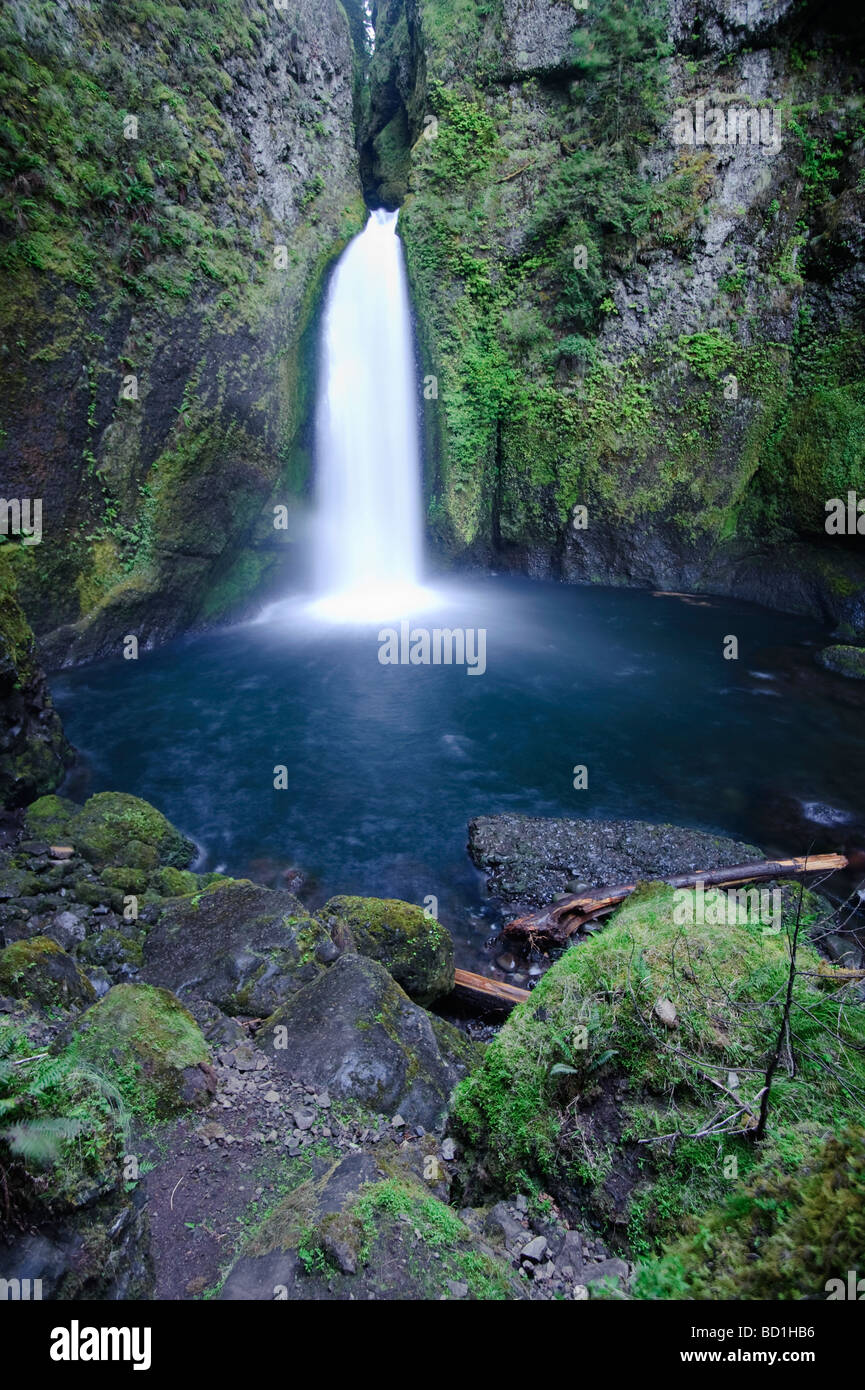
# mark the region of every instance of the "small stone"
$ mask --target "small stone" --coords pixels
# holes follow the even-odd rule
[[[293,1110],[293,1116],[297,1130],[302,1131],[310,1129],[314,1123],[316,1118],[316,1113],[312,1108],[300,1106]]]
[[[533,1238],[521,1251],[521,1257],[532,1261],[538,1263],[543,1259],[547,1249],[547,1241],[544,1236],[540,1235]]]
[[[266,1103],[271,1104],[278,1103],[280,1099],[280,1096],[278,1092],[274,1090],[269,1090],[264,1094],[263,1099]]]
[[[578,1284],[573,1287],[572,1296],[573,1300],[582,1301],[588,1300],[589,1296],[587,1286],[580,1284]]]
[[[512,973],[516,968],[516,961],[513,955],[505,953],[496,958],[495,963],[497,967],[506,973]]]
[[[467,1297],[469,1290],[469,1284],[459,1281],[448,1279],[446,1282],[451,1295],[455,1298],[460,1299]]]
[[[319,1108],[326,1109],[330,1108],[331,1104],[331,1100],[328,1093],[326,1091],[315,1096],[315,1101]]]
[[[59,860],[65,860],[74,856],[74,848],[70,846],[51,846],[49,851],[52,858]]]
[[[516,1198],[514,1204],[517,1210],[523,1213],[527,1212],[528,1208],[528,1200],[526,1196],[520,1193]]]
[[[391,1121],[391,1127],[395,1129],[404,1127],[406,1122],[401,1115],[396,1114]]]
[[[669,999],[661,997],[655,1004],[653,1011],[655,1015],[667,1028],[672,1029],[677,1026],[677,1013],[674,1005]]]
[[[454,1161],[456,1154],[456,1148],[455,1141],[449,1137],[442,1142],[441,1149],[441,1155],[444,1161],[449,1162]]]

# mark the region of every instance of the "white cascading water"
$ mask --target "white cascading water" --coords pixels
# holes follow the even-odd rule
[[[401,244],[396,232],[398,213],[376,210],[342,255],[334,272],[325,306],[316,427],[317,514],[315,544],[316,611],[343,620],[374,620],[408,611],[426,596],[421,589],[422,535],[419,439],[412,334],[406,273]]]

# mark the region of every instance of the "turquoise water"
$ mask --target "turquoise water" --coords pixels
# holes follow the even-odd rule
[[[474,961],[494,925],[481,879],[466,855],[466,823],[471,816],[511,810],[546,816],[632,817],[674,822],[749,838],[772,852],[831,848],[863,824],[860,792],[865,772],[863,693],[859,684],[822,672],[813,654],[826,637],[815,623],[725,601],[688,602],[636,591],[584,588],[493,576],[440,590],[440,607],[412,616],[417,627],[460,626],[486,630],[486,671],[472,677],[464,667],[383,665],[379,660],[379,627],[341,627],[309,619],[300,600],[270,611],[270,619],[181,640],[132,661],[111,661],[59,674],[52,685],[68,734],[85,759],[68,788],[77,798],[111,787],[149,799],[201,846],[202,865],[277,883],[288,867],[306,875],[301,895],[315,905],[337,892],[438,900],[440,917],[453,931],[462,963]],[[739,660],[723,660],[724,638],[738,636]],[[587,766],[588,788],[573,789],[574,766]],[[287,768],[287,789],[273,788],[276,765]]]

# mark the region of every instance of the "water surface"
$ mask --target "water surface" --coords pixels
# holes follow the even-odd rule
[[[628,590],[574,587],[494,576],[441,590],[442,608],[417,615],[417,625],[486,628],[486,673],[474,676],[457,666],[392,666],[379,663],[378,627],[311,621],[300,600],[269,609],[267,620],[174,642],[135,661],[115,660],[60,674],[52,687],[69,736],[86,759],[71,788],[77,798],[108,788],[148,798],[202,846],[203,866],[277,882],[288,866],[303,870],[312,904],[338,892],[395,896],[421,903],[432,894],[456,939],[461,963],[472,963],[492,929],[481,879],[466,855],[466,822],[473,815],[512,811],[548,816],[632,817],[668,821],[748,838],[772,853],[834,847],[863,821],[859,793],[865,772],[865,730],[861,687],[816,667],[813,653],[826,638],[815,623],[727,601],[690,602]],[[738,636],[739,660],[723,659],[724,638]],[[588,789],[573,789],[573,768],[588,767]],[[273,788],[276,765],[287,767],[288,789]]]

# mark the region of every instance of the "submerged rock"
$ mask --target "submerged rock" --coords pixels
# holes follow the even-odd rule
[[[469,852],[475,864],[486,873],[489,891],[504,901],[539,906],[551,901],[556,893],[565,892],[570,881],[578,880],[594,888],[630,881],[661,879],[695,870],[717,868],[763,858],[763,852],[755,846],[721,836],[672,825],[630,820],[579,820],[544,818],[508,814],[475,818],[469,822]]]
[[[435,1019],[411,1001],[380,963],[359,955],[345,954],[323,975],[300,991],[265,1023],[257,1037],[257,1043],[268,1051],[277,1067],[337,1096],[346,1097],[391,1116],[399,1112],[406,1122],[432,1128],[442,1120],[452,1088],[478,1057],[477,1051],[454,1027]]]
[[[325,969],[320,957],[332,943],[325,929],[292,894],[265,889],[246,880],[230,880],[194,894],[169,902],[148,934],[144,948],[144,980],[173,989],[181,998],[189,991],[211,1002],[227,1013],[266,1016]]]
[[[105,792],[92,796],[72,819],[69,825],[69,833],[76,849],[89,861],[97,867],[111,866],[145,870],[165,866],[184,868],[191,862],[196,852],[194,843],[175,829],[162,813],[143,799],[125,793]]]
[[[336,918],[336,928],[333,933],[345,948],[379,961],[412,999],[425,1006],[453,989],[454,977],[453,943],[448,931],[416,905],[398,900],[347,896],[331,898],[319,914],[325,923]]]
[[[163,1119],[194,1105],[205,1104],[214,1090],[210,1066],[210,1050],[194,1018],[168,990],[141,984],[117,984],[79,1020],[74,1040],[78,1055],[109,1071],[132,1108]]]

